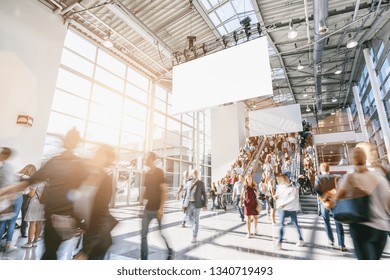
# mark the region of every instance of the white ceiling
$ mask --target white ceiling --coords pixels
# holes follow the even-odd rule
[[[269,44],[271,69],[274,69],[273,78],[273,98],[258,98],[244,101],[248,107],[257,109],[285,104],[300,103],[303,114],[308,106],[315,109],[322,108],[323,114],[329,114],[331,109],[337,109],[349,104],[352,97],[351,84],[356,78],[356,70],[363,61],[361,54],[363,42],[372,38],[379,29],[389,21],[389,0],[360,1],[356,0],[316,0],[328,9],[313,10],[313,0],[230,0],[114,0],[110,1],[98,0],[37,0],[64,18],[70,26],[100,44],[110,32],[115,46],[109,50],[169,88],[171,84],[172,68],[175,64],[184,62],[186,54],[190,60],[194,55],[189,49],[188,36],[197,36],[192,50],[196,50],[198,56],[203,55],[203,47],[209,53],[222,50],[224,46],[222,35],[226,35],[227,47],[234,46],[233,33],[221,34],[222,27],[233,28],[238,26],[238,37],[243,38],[239,42],[247,39],[239,21],[248,15],[252,20],[250,27],[251,39],[258,37],[257,24],[258,22],[263,36],[267,36]],[[318,35],[324,42],[321,66],[323,71],[320,76],[321,86],[316,89],[313,56],[315,38],[314,18],[323,14],[323,10],[328,12],[327,22],[328,32],[323,35]],[[358,47],[351,49],[346,49],[349,34],[359,42]],[[292,40],[287,37],[290,22],[299,34],[297,38]],[[306,68],[297,71],[299,62]],[[338,75],[333,73],[339,68],[344,71]],[[332,102],[333,97],[337,97],[337,102]],[[218,21],[218,26],[213,25]]]

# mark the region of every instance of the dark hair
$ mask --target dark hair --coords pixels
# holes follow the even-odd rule
[[[77,128],[73,128],[69,131],[68,131],[64,138],[63,143],[64,148],[67,150],[72,150],[77,146],[81,139],[80,134],[76,129]]]

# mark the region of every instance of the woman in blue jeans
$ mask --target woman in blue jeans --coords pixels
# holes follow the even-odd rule
[[[14,214],[11,219],[2,221],[0,223],[0,238],[4,233],[6,229],[7,234],[5,250],[10,250],[15,248],[13,247],[12,246],[12,240],[14,233],[16,221],[18,217],[18,215],[21,209],[23,201],[22,195],[20,192],[16,197],[14,202],[13,203],[13,214]]]
[[[380,260],[387,241],[387,232],[390,231],[390,200],[389,183],[385,177],[376,171],[370,171],[366,166],[366,156],[363,150],[359,148],[353,148],[351,158],[354,164],[354,172],[350,174],[345,175],[336,194],[336,201],[348,197],[353,190],[359,190],[368,194],[370,198],[369,203],[369,207],[370,217],[368,222],[354,223],[350,224],[350,232],[354,246],[356,255],[359,260]]]
[[[291,221],[295,227],[298,235],[298,241],[295,245],[299,247],[303,247],[304,243],[303,239],[298,223],[297,216],[297,212],[299,209],[299,191],[297,187],[291,184],[289,179],[286,174],[278,174],[276,177],[277,184],[276,189],[276,206],[278,209],[280,217],[278,222],[279,230],[279,235],[278,242],[275,249],[282,249],[281,246],[283,241],[284,227],[284,221],[286,217],[291,217]]]

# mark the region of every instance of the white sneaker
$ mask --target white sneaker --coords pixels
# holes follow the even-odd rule
[[[31,243],[28,243],[24,244],[20,247],[23,248],[32,248],[33,246],[33,244]]]
[[[37,247],[38,245],[38,241],[33,241],[32,243],[32,247]]]
[[[281,244],[281,243],[279,240],[275,246],[276,251],[277,250],[281,250],[282,249]]]
[[[304,247],[305,245],[304,241],[303,240],[299,240],[296,244],[297,247]]]
[[[251,238],[251,235],[248,233],[246,236],[247,239]]]
[[[191,243],[197,243],[197,239],[194,237],[191,241]]]

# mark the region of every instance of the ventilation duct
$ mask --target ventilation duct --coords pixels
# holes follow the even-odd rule
[[[321,26],[327,23],[328,13],[328,0],[314,0],[313,3],[314,28],[314,36],[313,59],[313,65],[315,82],[315,86],[316,100],[318,112],[322,112],[322,63],[323,51],[325,46],[325,42],[326,42],[323,38],[324,34],[321,32],[319,32]]]

